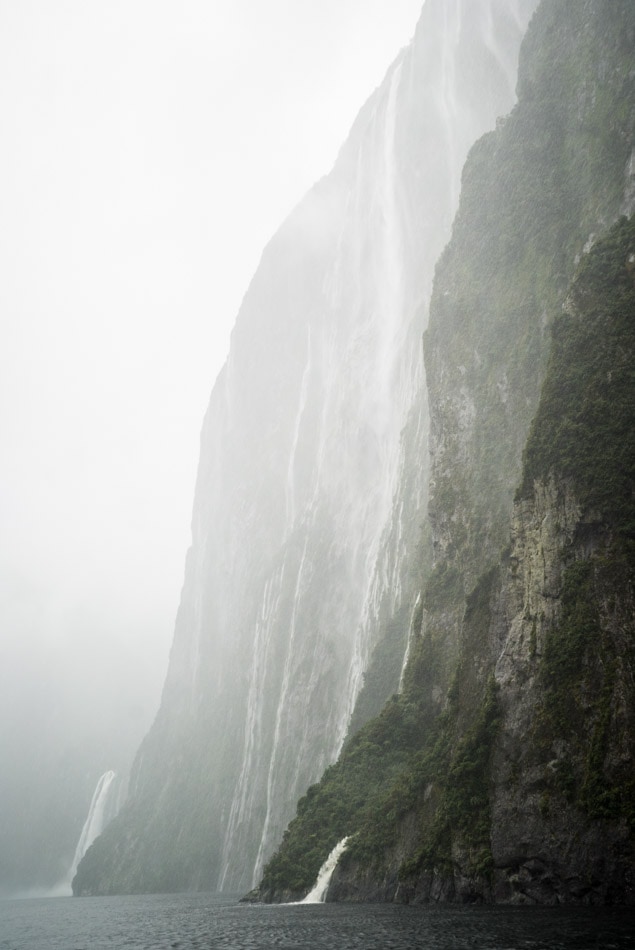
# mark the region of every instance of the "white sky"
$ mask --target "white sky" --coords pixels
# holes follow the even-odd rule
[[[183,576],[202,419],[212,386],[227,353],[231,325],[264,245],[313,181],[329,170],[357,112],[414,30],[422,0],[8,0],[0,0],[0,695],[14,717],[56,694],[62,719],[96,695],[100,702],[126,701],[140,677],[140,730],[145,728],[163,676]]]

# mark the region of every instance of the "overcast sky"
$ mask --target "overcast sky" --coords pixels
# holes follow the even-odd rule
[[[422,0],[65,0],[0,0],[0,711],[5,729],[34,708],[35,696],[58,705],[64,717],[109,693],[129,703],[133,681],[141,681],[137,728],[145,729],[163,677],[183,575],[202,419],[215,377],[226,358],[231,327],[264,245],[309,186],[330,168],[356,114],[414,30]]]

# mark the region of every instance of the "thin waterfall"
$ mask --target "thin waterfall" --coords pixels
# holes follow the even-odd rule
[[[109,799],[111,788],[116,776],[115,771],[109,770],[100,777],[93,794],[88,814],[80,835],[68,876],[69,884],[73,879],[80,861],[90,846],[102,831],[110,818],[115,816],[108,812]]]
[[[320,869],[315,885],[305,898],[299,903],[308,904],[312,904],[325,902],[327,892],[335,869],[340,858],[346,847],[349,837],[344,837],[332,850]]]
[[[273,622],[277,618],[282,594],[285,570],[284,562],[276,573],[267,581],[259,620],[255,627],[254,654],[249,686],[242,766],[238,786],[239,793],[233,796],[219,879],[218,889],[223,890],[231,856],[230,845],[236,830],[245,819],[245,815],[249,809],[248,795],[249,785],[247,778],[250,774],[257,754],[257,745],[262,742],[262,687],[265,680]]]
[[[306,560],[306,551],[307,545],[306,540],[298,571],[295,595],[293,602],[294,606],[291,618],[289,644],[288,650],[285,662],[280,698],[276,715],[275,729],[267,783],[266,798],[266,811],[261,840],[255,864],[252,886],[256,886],[261,874],[264,861],[264,850],[266,845],[270,822],[273,794],[273,785],[277,761],[278,751],[281,735],[281,726],[282,714],[286,704],[291,680],[291,671],[296,633],[296,608],[303,579],[303,573]]]
[[[411,611],[410,620],[408,628],[408,637],[406,650],[402,664],[398,688],[398,694],[403,691],[405,672],[409,661],[414,630],[414,622],[417,611],[421,604],[421,592],[418,593]]]

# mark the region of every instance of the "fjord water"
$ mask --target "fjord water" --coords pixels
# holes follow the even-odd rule
[[[635,912],[623,909],[454,906],[353,905],[333,904],[244,905],[226,896],[201,894],[193,895],[162,895],[98,898],[0,901],[0,950],[162,950],[169,947],[184,950],[262,950],[275,947],[284,950],[442,950],[612,950],[626,950],[635,946]]]

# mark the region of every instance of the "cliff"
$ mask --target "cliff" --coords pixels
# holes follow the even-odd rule
[[[635,484],[633,343],[635,226],[619,216],[633,211],[635,8],[628,2],[544,0],[533,18],[521,49],[517,107],[472,149],[463,173],[461,200],[450,243],[439,260],[424,346],[430,420],[430,526],[434,563],[418,602],[402,689],[345,747],[339,760],[304,797],[253,898],[275,900],[303,896],[335,842],[350,836],[329,891],[328,900],[478,900],[524,902],[633,902],[633,761],[635,735],[633,669],[633,493]]]
[[[470,146],[513,103],[518,47],[535,0],[476,0],[450,5],[443,0],[427,0],[415,36],[361,112],[331,174],[318,183],[286,221],[265,250],[237,318],[227,363],[215,385],[203,427],[189,554],[167,677],[158,716],[136,757],[124,810],[82,859],[74,884],[75,894],[198,889],[244,889],[256,883],[300,797],[337,758],[350,726],[361,727],[399,686],[423,577],[427,576],[431,556],[426,514],[428,491],[428,407],[420,340],[426,325],[434,265],[449,236],[458,201],[461,169]]]

